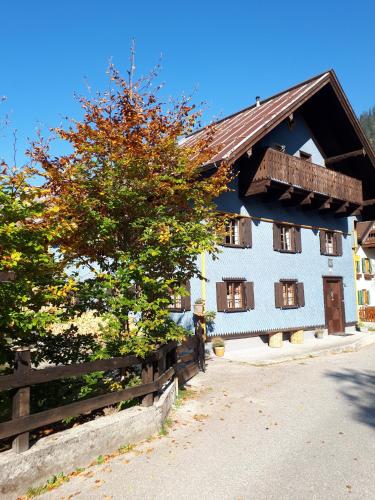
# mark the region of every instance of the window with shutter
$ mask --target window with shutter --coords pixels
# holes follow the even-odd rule
[[[254,291],[254,283],[252,282],[245,282],[244,284],[245,298],[245,305],[247,309],[253,309],[255,308]]]
[[[326,253],[326,235],[325,237],[326,232],[324,230],[320,230],[319,234],[320,240],[320,253],[323,255],[327,254]]]
[[[300,283],[295,280],[282,280],[275,284],[275,307],[285,309],[303,307],[305,306],[305,302],[304,287],[303,283]]]
[[[176,286],[176,289],[170,288],[170,296],[171,302],[168,307],[171,312],[179,312],[190,311],[191,309],[190,283],[191,282],[184,283],[188,295],[183,295],[177,291],[178,286]]]
[[[223,244],[224,246],[237,247],[243,247],[250,248],[252,245],[252,230],[251,219],[248,217],[235,217],[228,220],[225,230],[225,234]]]
[[[240,242],[241,246],[249,248],[252,247],[252,223],[251,219],[247,217],[244,217],[240,219]]]
[[[273,244],[274,250],[281,252],[292,253],[299,253],[302,251],[301,240],[301,232],[299,227],[294,227],[294,226],[278,224],[274,223],[273,228]]]
[[[335,248],[335,255],[338,256],[342,256],[343,254],[342,235],[341,233],[336,233],[334,234]]]
[[[252,282],[247,282],[242,279],[224,279],[224,281],[216,283],[217,299],[217,310],[223,312],[238,312],[245,311],[249,309],[254,309],[255,305],[254,298],[254,286]]]
[[[216,285],[217,306],[217,311],[220,312],[224,312],[227,308],[226,292],[227,292],[226,286],[226,282],[217,282]]]
[[[295,248],[295,252],[297,253],[301,253],[302,251],[301,231],[301,228],[299,227],[294,227],[294,232]]]

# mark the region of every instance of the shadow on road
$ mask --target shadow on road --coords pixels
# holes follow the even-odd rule
[[[361,422],[375,428],[375,371],[344,370],[346,371],[334,372],[328,372],[327,376],[337,381],[340,385],[340,392],[351,404],[356,419]]]

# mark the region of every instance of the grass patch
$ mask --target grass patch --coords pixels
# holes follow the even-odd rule
[[[134,445],[132,444],[126,444],[128,445],[124,445],[118,448],[118,450],[117,450],[119,454],[124,454],[129,452],[133,450],[134,449]]]
[[[160,436],[167,436],[169,432],[169,430],[173,424],[173,420],[170,418],[166,418],[162,425],[160,430],[159,433]]]
[[[62,473],[53,476],[44,483],[46,484],[34,487],[28,489],[26,494],[26,498],[32,498],[43,494],[56,488],[60,486],[64,483],[69,481],[71,479]]]
[[[179,408],[188,400],[194,399],[196,395],[196,391],[195,391],[191,389],[183,388],[179,390],[178,395],[174,404],[175,408]]]

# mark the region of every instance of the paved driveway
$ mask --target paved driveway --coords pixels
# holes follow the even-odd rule
[[[197,377],[194,383],[200,386],[195,398],[187,402],[172,415],[174,422],[167,435],[142,444],[133,451],[99,466],[94,467],[42,498],[54,498],[105,499],[301,499],[375,499],[375,345],[358,352],[325,357],[269,367],[257,367],[216,359],[209,363],[208,372]]]

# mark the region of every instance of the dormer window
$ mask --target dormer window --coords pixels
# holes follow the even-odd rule
[[[311,154],[308,153],[301,150],[299,151],[299,155],[302,160],[311,162],[312,157]]]

